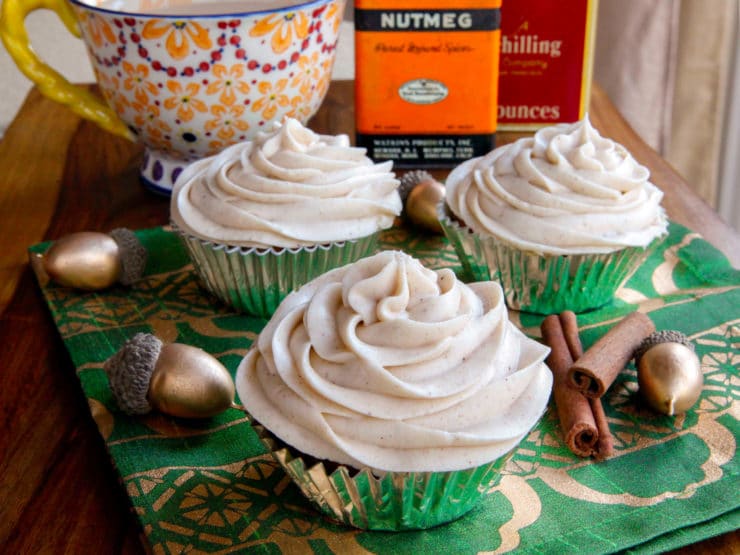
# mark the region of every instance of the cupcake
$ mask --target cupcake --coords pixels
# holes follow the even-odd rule
[[[504,463],[545,411],[551,390],[552,376],[543,361],[550,349],[526,337],[510,322],[500,286],[496,282],[462,283],[450,269],[433,271],[403,252],[384,251],[322,275],[289,295],[281,304],[237,369],[236,386],[240,399],[273,455],[312,503],[332,519],[363,529],[401,530],[427,528],[459,517],[471,509],[496,483]]]
[[[254,140],[229,147],[217,155],[194,163],[186,168],[176,181],[171,198],[171,224],[183,238],[197,272],[206,288],[227,304],[238,310],[265,317],[271,314],[285,295],[316,276],[375,252],[378,232],[391,226],[403,207],[397,190],[399,183],[392,171],[392,162],[375,164],[365,155],[366,149],[351,147],[347,135],[328,136],[315,133],[294,119],[288,119],[272,131],[259,133]]]
[[[624,147],[600,135],[587,119],[571,124],[562,124],[541,129],[535,135],[495,149],[486,155],[466,161],[451,172],[446,181],[446,199],[439,209],[440,222],[471,279],[493,279],[501,281],[509,308],[544,314],[554,313],[569,309],[578,312],[597,308],[611,301],[615,292],[644,259],[650,250],[667,232],[667,219],[661,206],[662,192],[649,181],[649,170],[638,163]]]

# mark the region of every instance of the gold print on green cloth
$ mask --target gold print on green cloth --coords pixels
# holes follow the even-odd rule
[[[692,233],[687,233],[680,242],[665,250],[663,254],[664,261],[655,269],[652,279],[653,286],[659,295],[668,295],[676,292],[680,289],[674,281],[673,274],[679,262],[678,252],[683,247],[687,246],[694,240],[699,238],[698,234]]]
[[[709,330],[705,333],[692,338],[701,357],[701,362],[704,375],[704,393],[700,400],[698,411],[716,413],[730,411],[734,403],[740,400],[740,379],[737,372],[740,367],[740,319]]]
[[[648,313],[658,329],[677,329],[689,336],[696,346],[705,377],[701,399],[689,413],[673,418],[655,414],[640,402],[634,365],[623,371],[602,401],[615,439],[616,456],[602,463],[576,457],[564,445],[553,405],[509,461],[499,484],[466,516],[444,526],[420,532],[390,533],[365,532],[333,524],[316,513],[275,462],[267,456],[242,412],[232,408],[206,422],[182,422],[157,413],[135,419],[117,411],[101,366],[135,331],[149,331],[166,340],[199,346],[218,358],[232,373],[266,321],[230,312],[200,288],[184,251],[175,234],[161,228],[136,232],[150,254],[144,278],[129,288],[117,287],[96,293],[81,293],[44,282],[40,285],[74,363],[89,405],[154,553],[394,553],[499,553],[515,550],[543,553],[604,553],[660,545],[660,551],[737,527],[740,483],[736,446],[740,431],[740,318],[740,276],[713,247],[685,228],[671,223],[667,240],[637,270],[610,306],[578,316],[585,348],[633,309]],[[431,268],[461,268],[453,250],[440,236],[416,235],[403,227],[390,229],[381,236],[381,248],[405,250]],[[537,337],[541,316],[512,312],[509,317],[529,335]],[[35,245],[31,252],[43,252],[49,245]]]
[[[126,489],[143,521],[147,522],[145,531],[150,540],[153,553],[198,553],[214,551],[239,552],[261,548],[286,553],[310,552],[311,542],[319,541],[328,546],[336,553],[342,553],[349,539],[327,533],[322,519],[306,508],[301,496],[274,460],[267,455],[217,467],[165,467],[124,477]]]
[[[138,434],[123,438],[114,438],[109,441],[109,446],[115,446],[125,442],[130,442],[151,439],[161,439],[186,438],[212,434],[230,427],[242,424],[248,421],[245,416],[224,422],[220,419],[211,419],[197,425],[190,425],[185,421],[174,418],[159,412],[154,411],[138,418],[139,423],[146,428]]]
[[[204,335],[212,335],[215,331],[210,324],[212,317],[228,313],[205,294],[194,279],[189,268],[169,273],[149,276],[130,287],[112,287],[104,295],[93,293],[70,296],[68,289],[61,287],[49,287],[49,294],[60,314],[58,326],[61,334],[65,337],[107,329],[141,325],[148,325],[154,334],[165,340],[173,341],[177,336],[174,326],[178,323],[189,323]]]
[[[113,431],[114,423],[114,418],[110,411],[106,408],[104,404],[97,400],[92,398],[88,398],[88,403],[91,414],[103,439],[107,441]]]
[[[402,250],[412,254],[426,266],[435,269],[446,267],[452,267],[459,268],[460,264],[457,256],[444,239],[438,236],[425,234],[415,235],[410,234],[406,228],[400,227],[394,227],[384,232],[380,238],[379,249],[395,250]]]
[[[498,531],[502,544],[498,547],[497,552],[505,552],[515,549],[520,543],[520,531],[532,524],[541,516],[542,504],[536,492],[529,484],[527,480],[514,474],[509,474],[503,476],[497,487],[505,496],[512,506],[513,513],[511,518],[499,527]]]
[[[554,413],[550,413],[539,429],[555,435],[544,442],[550,445],[558,445],[556,449],[538,454],[535,459],[541,462],[534,472],[528,469],[531,478],[539,478],[561,494],[591,502],[635,506],[655,504],[669,498],[691,496],[699,487],[722,479],[724,472],[722,466],[734,459],[736,451],[735,432],[722,423],[724,416],[737,417],[737,404],[740,387],[737,375],[739,329],[736,322],[719,326],[692,337],[702,362],[705,383],[699,403],[691,412],[674,418],[658,415],[641,402],[638,392],[636,371],[633,366],[623,372],[604,399],[611,431],[614,436],[617,455],[605,464],[617,470],[608,481],[594,480],[590,474],[591,463],[577,457],[563,447]],[[647,457],[665,469],[668,461],[682,458],[690,463],[691,471],[678,475],[669,472],[659,475],[628,471],[644,463]],[[524,474],[519,458],[523,454],[521,448],[508,471]],[[588,482],[580,481],[586,473],[590,475]],[[589,473],[580,472],[588,467]]]

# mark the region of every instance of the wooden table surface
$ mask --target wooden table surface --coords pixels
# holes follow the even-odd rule
[[[131,554],[144,552],[136,517],[130,513],[129,502],[91,417],[72,364],[29,267],[26,250],[29,245],[82,230],[108,231],[116,227],[145,228],[166,224],[168,217],[168,199],[151,194],[138,183],[137,170],[144,149],[108,134],[33,90],[0,144],[0,376],[0,553],[60,553]],[[625,145],[652,173],[652,180],[666,192],[664,204],[671,219],[697,231],[726,254],[737,268],[740,264],[740,237],[694,194],[682,178],[634,133],[598,86],[594,87],[590,110],[591,122],[605,135]],[[352,81],[333,82],[329,95],[310,126],[319,132],[352,132],[354,119]],[[736,531],[681,549],[675,553],[740,553],[740,532]],[[513,140],[516,135],[499,133],[498,145]]]

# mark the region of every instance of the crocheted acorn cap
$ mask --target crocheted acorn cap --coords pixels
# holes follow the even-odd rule
[[[430,173],[424,170],[413,170],[404,174],[400,179],[400,183],[398,190],[400,196],[403,204],[405,205],[406,200],[410,192],[415,186],[424,181],[434,179]]]
[[[118,228],[111,231],[108,235],[117,243],[120,252],[121,274],[118,279],[121,284],[126,286],[130,285],[139,279],[143,275],[146,263],[147,252],[134,233],[130,230],[126,228]]]
[[[145,414],[151,411],[152,407],[147,398],[151,377],[162,348],[162,341],[152,334],[144,333],[137,333],[124,344],[122,348],[105,362],[104,368],[108,376],[112,393],[119,407],[128,414],[137,415]]]
[[[679,331],[673,330],[662,330],[654,332],[643,340],[636,349],[633,356],[635,360],[635,365],[639,366],[640,359],[649,349],[658,344],[669,342],[682,344],[694,351],[695,347],[685,334]]]

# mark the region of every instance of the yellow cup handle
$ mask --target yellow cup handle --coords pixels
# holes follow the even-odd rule
[[[94,122],[105,130],[133,141],[136,137],[118,117],[115,112],[97,97],[85,88],[72,84],[63,76],[41,60],[32,50],[25,26],[25,18],[32,12],[39,9],[48,9],[54,11],[60,18],[68,30],[77,38],[81,37],[76,16],[66,0],[2,0],[2,10],[0,14],[0,36],[6,48],[18,67],[29,79],[35,83],[42,94],[68,107],[78,115]]]

